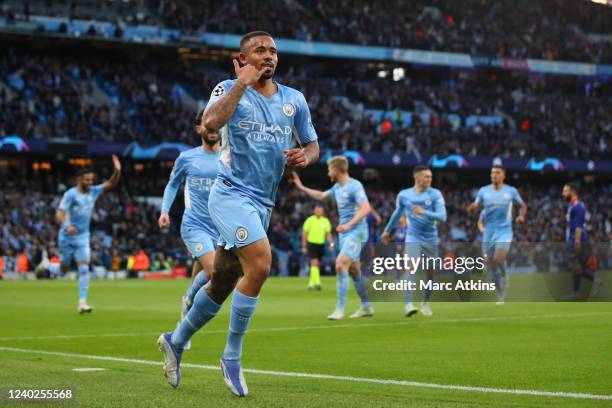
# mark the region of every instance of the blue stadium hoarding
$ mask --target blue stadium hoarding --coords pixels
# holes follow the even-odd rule
[[[342,155],[348,158],[352,164],[357,165],[414,167],[419,164],[429,164],[432,168],[443,169],[488,169],[494,164],[501,164],[509,170],[522,171],[552,171],[556,172],[569,171],[600,173],[612,173],[612,160],[590,160],[562,159],[554,157],[529,158],[503,158],[491,156],[464,156],[456,154],[448,155],[424,155],[419,159],[413,154],[403,153],[361,152],[353,150],[343,150],[322,149],[320,156],[320,163],[326,163],[333,155]],[[137,160],[174,160],[181,152],[193,147],[186,144],[169,142],[145,144],[135,142],[127,143],[91,141],[85,143],[87,155],[102,157],[116,154],[126,158],[131,158]],[[28,139],[12,135],[0,139],[0,153],[42,154],[49,153],[49,142],[38,139]]]

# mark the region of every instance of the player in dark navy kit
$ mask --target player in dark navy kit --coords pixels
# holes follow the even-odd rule
[[[562,193],[563,199],[569,202],[569,204],[566,216],[567,221],[566,234],[566,239],[570,253],[569,260],[569,265],[574,274],[573,282],[574,298],[579,296],[581,284],[581,279],[584,278],[592,282],[594,291],[598,291],[602,283],[600,279],[595,278],[587,269],[587,261],[589,253],[588,248],[588,239],[586,225],[586,216],[587,212],[583,201],[579,200],[578,187],[572,183],[566,183],[563,188]]]

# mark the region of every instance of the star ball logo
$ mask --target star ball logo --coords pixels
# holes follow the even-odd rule
[[[223,95],[224,91],[224,87],[220,84],[216,86],[213,91],[213,96],[218,97],[222,95]]]

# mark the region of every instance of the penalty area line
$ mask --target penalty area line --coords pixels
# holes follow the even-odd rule
[[[518,395],[597,400],[612,400],[612,395],[569,392],[535,390],[480,387],[445,384],[429,383],[412,381],[345,376],[308,373],[275,371],[252,369],[244,369],[245,373],[259,374],[271,376],[318,379],[376,384],[438,389],[457,391]],[[162,366],[161,362],[148,360],[69,353],[31,349],[26,349],[0,346],[0,351],[73,358],[147,365]],[[194,364],[183,364],[182,367],[210,370],[219,370],[219,366]]]

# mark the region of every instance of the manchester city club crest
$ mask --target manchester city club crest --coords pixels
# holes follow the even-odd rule
[[[199,243],[198,242],[195,246],[195,250],[199,252],[200,251],[203,249],[203,244]]]
[[[432,200],[428,199],[425,201],[426,206],[430,206],[432,204]]]
[[[236,239],[240,242],[242,242],[246,240],[248,236],[248,232],[246,228],[242,227],[239,227],[236,231]]]
[[[295,108],[293,104],[289,103],[285,103],[282,107],[283,112],[286,116],[291,117],[295,114]]]

